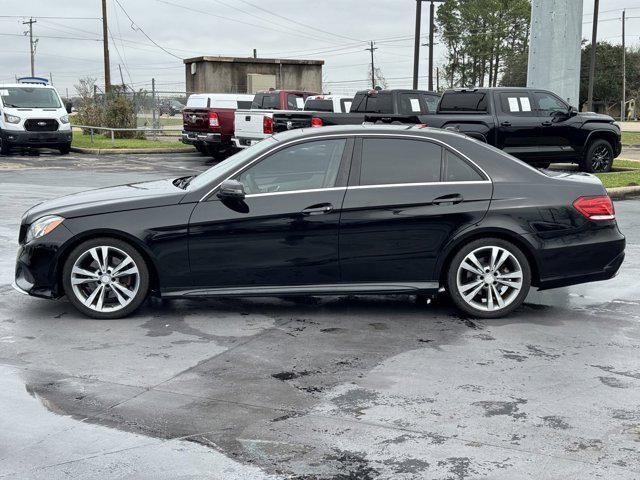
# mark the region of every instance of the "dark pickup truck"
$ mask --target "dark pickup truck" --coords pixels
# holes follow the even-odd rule
[[[580,113],[552,92],[538,89],[501,87],[448,90],[444,92],[435,109],[427,108],[426,112],[407,112],[402,94],[409,91],[398,90],[365,91],[356,93],[351,111],[359,113],[340,114],[320,112],[300,112],[301,117],[290,123],[300,127],[356,124],[365,122],[421,124],[425,126],[453,130],[490,144],[535,166],[545,167],[552,163],[578,163],[583,170],[589,172],[609,172],[614,159],[621,152],[621,133],[613,118],[608,116],[589,112]],[[281,131],[282,120],[274,115],[274,131]],[[368,112],[369,101],[376,98],[373,103],[377,107],[375,112]],[[409,98],[409,108],[418,108],[416,101]],[[308,122],[302,118],[303,113],[308,116]]]

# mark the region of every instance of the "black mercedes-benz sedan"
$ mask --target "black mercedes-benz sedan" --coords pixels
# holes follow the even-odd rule
[[[431,296],[445,289],[459,309],[472,316],[489,318],[507,315],[522,304],[531,286],[545,289],[614,277],[624,258],[625,240],[616,223],[613,204],[599,180],[595,176],[537,170],[493,147],[457,133],[420,127],[363,125],[299,130],[275,135],[223,161],[197,176],[112,187],[75,194],[33,206],[22,218],[14,288],[31,295],[48,298],[67,297],[82,313],[95,318],[118,318],[134,312],[150,294],[165,297],[416,293]]]

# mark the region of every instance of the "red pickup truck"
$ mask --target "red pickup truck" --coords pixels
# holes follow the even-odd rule
[[[226,156],[233,147],[232,139],[234,135],[234,114],[237,109],[250,108],[255,95],[239,94],[195,94],[190,96],[183,112],[183,120],[182,143],[193,145],[202,153],[216,157]]]

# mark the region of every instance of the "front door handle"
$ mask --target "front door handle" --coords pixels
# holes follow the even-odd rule
[[[448,204],[457,204],[463,202],[463,196],[457,193],[455,194],[450,194],[435,198],[432,203],[437,205]]]
[[[540,125],[545,126],[552,126],[552,122],[550,121],[545,121]]]
[[[507,121],[503,121],[502,123],[501,121],[501,126],[505,127],[509,127],[513,124],[511,122]]]
[[[333,205],[328,203],[313,205],[302,210],[302,215],[320,215],[330,213],[333,209]]]

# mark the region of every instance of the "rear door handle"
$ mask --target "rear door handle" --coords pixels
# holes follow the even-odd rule
[[[545,121],[540,125],[545,126],[552,126],[552,122],[550,121]]]
[[[507,121],[503,121],[502,123],[501,121],[501,126],[508,127],[509,127],[513,124],[511,122]]]
[[[302,212],[303,215],[320,215],[330,213],[333,209],[333,205],[328,203],[323,204],[315,205],[305,208]]]
[[[457,204],[463,202],[463,196],[457,193],[455,194],[450,194],[435,198],[432,203],[437,205],[448,204]]]

